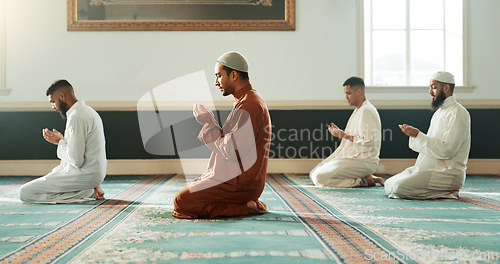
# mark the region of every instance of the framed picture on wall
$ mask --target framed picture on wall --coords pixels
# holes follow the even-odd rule
[[[295,30],[295,0],[67,0],[67,25],[68,31],[284,31]]]

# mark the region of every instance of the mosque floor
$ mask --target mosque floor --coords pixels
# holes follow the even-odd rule
[[[314,187],[306,174],[268,174],[266,187],[261,197],[269,207],[269,214],[234,218],[183,220],[172,217],[172,197],[186,183],[183,175],[108,176],[102,185],[108,199],[84,203],[51,205],[23,204],[18,197],[19,186],[35,177],[0,177],[0,263],[162,263],[167,262],[200,263],[340,263],[385,261],[402,263],[461,262],[498,263],[500,250],[500,175],[468,175],[459,200],[437,200],[425,201],[388,199],[382,187],[343,189]]]

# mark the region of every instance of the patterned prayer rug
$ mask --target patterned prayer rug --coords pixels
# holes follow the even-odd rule
[[[500,176],[468,176],[459,200],[442,200],[424,201],[388,199],[382,187],[345,189],[323,188],[314,187],[307,175],[287,174],[268,174],[266,189],[260,198],[268,204],[270,214],[232,218],[189,220],[176,219],[171,216],[173,195],[186,183],[183,175],[122,177],[107,177],[102,186],[110,199],[86,204],[54,205],[35,205],[21,204],[17,193],[21,184],[33,178],[19,177],[0,177],[0,263],[141,263],[352,263],[416,263],[445,262],[498,263],[500,244]]]
[[[43,205],[27,204],[19,205],[19,200],[14,198],[20,186],[33,178],[9,177],[3,178],[1,182],[8,182],[0,187],[0,221],[0,229],[2,234],[0,241],[3,255],[0,259],[1,263],[50,263],[59,260],[69,252],[78,252],[77,248],[104,229],[110,228],[131,212],[140,202],[145,195],[159,184],[172,176],[155,176],[153,177],[135,177],[132,181],[125,178],[116,179],[116,177],[108,178],[103,186],[107,192],[112,192],[113,199],[76,204]],[[17,249],[7,254],[3,250],[17,248]],[[44,227],[41,232],[37,232],[40,226]]]
[[[423,263],[436,262],[486,262],[497,263],[500,258],[500,215],[498,209],[500,205],[500,176],[468,176],[459,200],[446,199],[425,201],[388,199],[382,187],[343,189],[313,187],[311,182],[307,175],[286,175],[281,177],[302,192],[312,196],[315,200],[319,201],[337,217],[343,217],[347,224],[364,227],[358,229],[368,237],[382,244],[384,240],[392,244],[396,249],[381,250],[378,252],[366,246],[360,246],[361,251],[365,254],[363,258],[372,261],[387,259],[406,262],[415,261]],[[342,261],[351,262],[342,256]],[[370,231],[378,236],[373,236]]]

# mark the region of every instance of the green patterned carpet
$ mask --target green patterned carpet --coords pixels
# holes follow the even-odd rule
[[[22,204],[18,198],[19,187],[34,177],[0,177],[0,263],[165,263],[362,263],[418,263],[441,262],[498,263],[500,259],[500,176],[468,176],[459,200],[412,201],[388,199],[382,187],[348,189],[314,188],[306,175],[288,174],[270,174],[261,199],[267,203],[271,213],[264,215],[234,218],[194,220],[181,220],[172,217],[172,197],[185,184],[184,175],[142,176],[108,176],[102,186],[108,199],[85,204],[45,205]]]

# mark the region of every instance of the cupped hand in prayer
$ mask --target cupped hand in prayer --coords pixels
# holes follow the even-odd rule
[[[399,125],[399,127],[402,131],[402,132],[408,136],[412,137],[416,137],[419,134],[420,130],[412,126],[405,124],[401,125]]]
[[[209,124],[217,125],[217,123],[215,120],[213,112],[205,106],[204,105],[195,103],[193,107],[193,114],[198,123],[202,124],[203,125],[208,123]]]
[[[354,140],[354,137],[350,135],[349,135],[344,131],[339,128],[333,123],[331,123],[328,127],[328,131],[334,136],[342,139],[346,139],[352,141]]]
[[[54,128],[51,132],[49,129],[46,128],[42,130],[42,132],[43,136],[46,141],[53,144],[58,145],[58,142],[63,139],[64,139],[63,135],[58,131],[55,129]]]
[[[346,133],[339,128],[333,123],[331,123],[328,127],[328,131],[334,136],[339,138],[343,138],[345,134]]]

